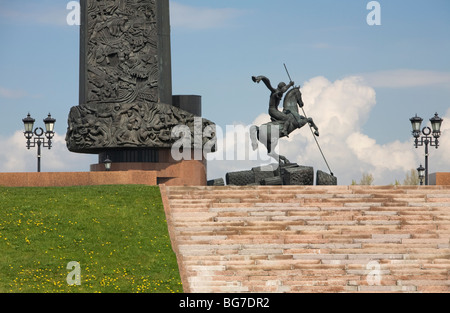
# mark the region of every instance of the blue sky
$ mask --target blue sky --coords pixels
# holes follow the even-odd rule
[[[249,77],[264,74],[276,82],[288,80],[282,63],[287,63],[292,77],[302,87],[307,112],[318,121],[327,121],[335,117],[342,123],[349,122],[347,131],[333,138],[332,124],[319,124],[326,136],[320,139],[338,177],[342,177],[341,183],[350,183],[350,178],[359,179],[361,172],[373,172],[381,185],[403,179],[406,167],[399,156],[398,166],[387,167],[381,164],[391,162],[391,149],[405,151],[409,167],[419,167],[424,151],[412,148],[409,118],[417,113],[427,120],[436,112],[450,120],[450,2],[446,0],[399,0],[381,1],[381,26],[369,26],[366,21],[369,12],[366,0],[317,0],[311,1],[289,0],[272,1],[260,0],[189,0],[171,1],[173,94],[197,94],[203,96],[203,116],[223,127],[235,123],[252,124],[258,116],[267,112],[268,94],[264,87],[254,84]],[[67,0],[0,0],[0,141],[18,148],[5,149],[0,156],[0,171],[34,171],[35,153],[25,149],[17,132],[22,130],[22,119],[29,112],[40,122],[50,111],[57,120],[56,131],[62,137],[58,142],[63,146],[69,108],[78,104],[79,27],[66,25]],[[60,148],[46,154],[46,170],[88,170],[88,164],[97,161],[93,156],[73,156]],[[309,130],[298,130],[292,141],[301,146],[296,150],[288,149],[292,159],[324,167],[315,157],[306,153],[306,147],[312,148]],[[444,132],[441,149],[433,151],[430,172],[450,170],[450,163],[445,157],[450,151]],[[211,163],[210,176],[222,176],[225,166],[240,168],[236,165]],[[376,152],[388,159],[367,161]],[[349,155],[338,155],[337,149],[350,150]],[[353,165],[346,164],[345,159],[353,159]],[[344,100],[338,103],[327,97]],[[352,103],[359,96],[360,102]]]

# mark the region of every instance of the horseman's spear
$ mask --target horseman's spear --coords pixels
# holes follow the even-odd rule
[[[311,132],[314,138],[321,153],[327,166],[329,170],[331,175],[334,176],[334,175],[326,159],[318,141],[313,131],[311,124],[308,123],[310,127]],[[288,76],[289,79],[292,83],[292,80],[286,65],[284,62],[284,67]],[[308,119],[308,118],[305,111],[303,107],[301,107],[302,110],[306,119]]]

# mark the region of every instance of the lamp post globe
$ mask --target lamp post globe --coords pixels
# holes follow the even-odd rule
[[[25,131],[24,135],[27,140],[27,149],[37,147],[37,172],[41,172],[41,146],[46,147],[50,150],[52,146],[52,139],[55,135],[54,131],[54,127],[56,120],[52,118],[49,112],[48,117],[43,120],[45,124],[46,132],[40,127],[34,128],[35,119],[32,118],[29,112],[26,118],[22,119],[24,126]]]
[[[50,113],[49,113],[47,118],[46,118],[43,120],[45,124],[46,132],[49,133],[53,133],[54,131],[54,127],[56,120],[53,118],[52,118]]]
[[[420,181],[420,185],[423,185],[423,182],[425,177],[425,173],[426,169],[422,166],[422,163],[419,168],[417,168],[418,173]]]
[[[112,162],[109,158],[108,156],[104,161],[104,164],[106,171],[110,171],[111,169]]]
[[[438,150],[439,144],[439,139],[441,135],[441,128],[443,121],[436,112],[435,116],[430,119],[431,127],[425,127],[421,130],[423,119],[417,116],[410,119],[411,124],[413,129],[412,134],[414,138],[414,144],[415,148],[421,147],[425,147],[425,166],[423,169],[422,165],[418,168],[419,176],[424,177],[425,185],[429,185],[429,176],[428,178],[429,168],[428,160],[429,156],[429,146],[434,147]],[[421,178],[421,186],[423,180]]]
[[[431,125],[432,125],[433,135],[435,138],[439,138],[441,134],[441,128],[443,120],[443,119],[439,117],[438,113],[436,113],[434,117],[430,119]]]
[[[23,119],[22,120],[24,124],[25,132],[28,133],[32,133],[33,131],[35,120],[30,115],[30,113],[28,113],[27,117],[26,117]]]
[[[413,132],[412,132],[414,137],[417,138],[420,136],[421,126],[423,119],[422,118],[417,116],[417,113],[416,116],[410,119],[411,124],[412,126]]]

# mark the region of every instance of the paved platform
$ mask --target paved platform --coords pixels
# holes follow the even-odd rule
[[[9,173],[0,173],[0,186],[9,187],[63,187],[78,186],[101,185],[139,184],[157,186],[157,172],[147,171],[119,171],[115,172],[111,171],[112,172],[43,172],[39,173],[35,172]]]

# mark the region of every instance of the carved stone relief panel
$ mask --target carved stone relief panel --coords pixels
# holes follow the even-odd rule
[[[86,80],[86,103],[130,103],[134,102],[151,103],[158,102],[158,36],[156,10],[156,0],[89,0],[86,4],[86,26],[85,41],[86,45],[85,58],[86,66],[85,70]]]
[[[158,148],[169,148],[181,138],[180,134],[174,136],[171,131],[177,126],[183,126],[189,128],[191,148],[202,149],[206,143],[210,145],[216,140],[215,129],[215,124],[208,120],[199,117],[170,105],[159,103],[155,104],[135,103],[117,103],[113,104],[88,104],[72,107],[69,115],[66,141],[68,149],[73,152],[88,153],[95,153],[111,148],[137,148],[141,147]],[[216,151],[214,146],[211,152]],[[193,136],[201,136],[196,138]]]

